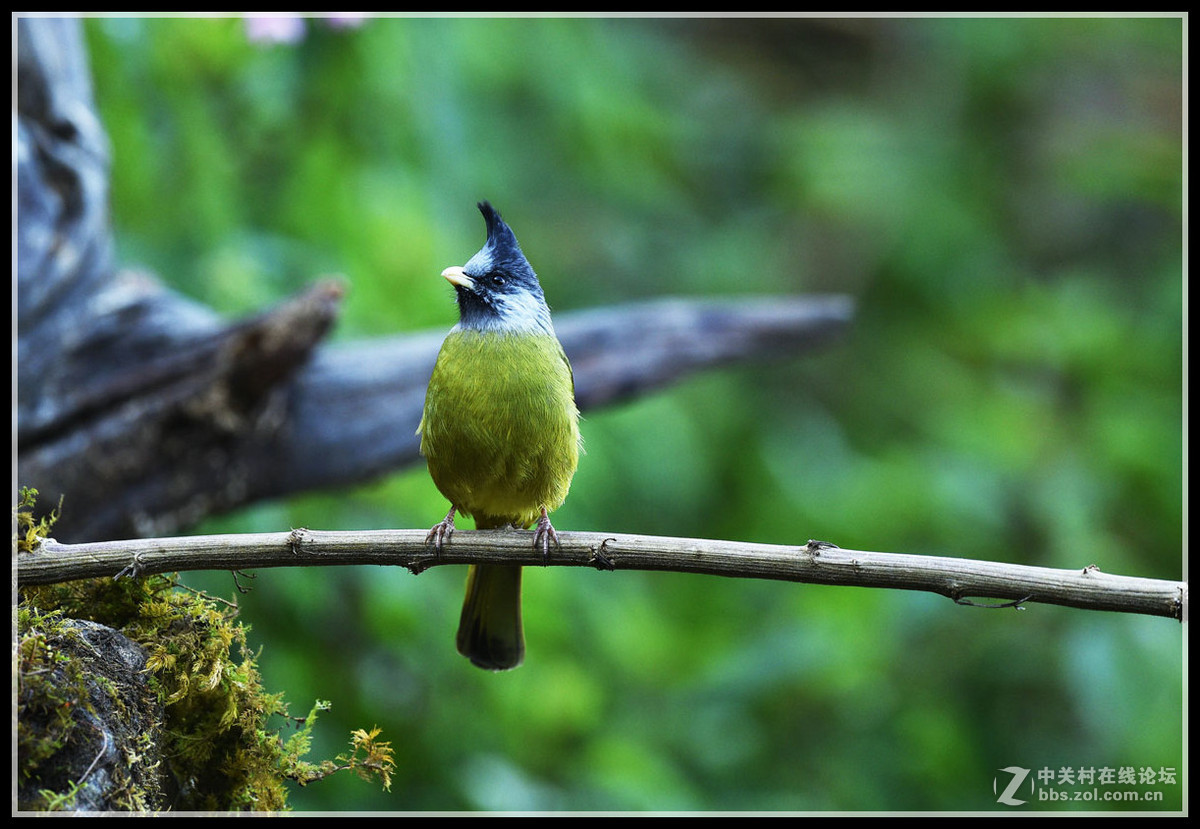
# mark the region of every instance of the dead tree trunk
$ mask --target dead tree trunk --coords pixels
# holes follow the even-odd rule
[[[416,430],[427,381],[442,335],[441,331],[333,347],[321,344],[336,318],[342,286],[328,281],[252,319],[230,323],[205,307],[167,289],[152,276],[116,268],[108,212],[108,145],[95,110],[79,22],[56,17],[18,20],[17,222],[17,425],[18,483],[40,490],[43,506],[67,499],[55,535],[65,541],[171,534],[205,517],[265,498],[369,479],[418,460]],[[750,299],[723,303],[674,300],[560,316],[558,330],[574,365],[580,406],[584,409],[645,393],[701,368],[733,361],[792,356],[826,343],[849,324],[852,304],[844,297]]]

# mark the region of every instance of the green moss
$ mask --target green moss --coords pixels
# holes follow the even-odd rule
[[[376,733],[354,732],[353,754],[315,765],[304,761],[317,711],[328,705],[318,702],[297,732],[284,741],[279,733],[289,722],[283,696],[265,691],[247,638],[248,628],[236,621],[237,607],[183,588],[169,577],[158,575],[135,579],[97,579],[21,588],[18,609],[18,720],[19,786],[39,793],[40,802],[22,802],[24,809],[76,809],[76,781],[63,772],[64,750],[82,740],[83,712],[92,709],[89,700],[102,699],[106,708],[126,720],[125,698],[107,678],[88,668],[87,656],[71,648],[79,621],[94,622],[120,632],[144,651],[146,686],[156,699],[154,709],[162,720],[135,730],[127,745],[120,746],[125,766],[158,763],[140,784],[120,779],[106,797],[111,808],[145,810],[165,807],[160,790],[173,792],[169,805],[174,810],[235,811],[287,810],[287,779],[303,785],[343,769],[376,776],[386,787],[391,766],[390,747],[375,741]],[[18,536],[34,550],[53,522],[32,523],[32,494],[22,490],[22,503],[17,511]]]
[[[155,745],[161,709],[148,694],[128,658],[134,651],[129,641],[109,628],[68,617],[59,610],[47,612],[26,603],[18,607],[17,694],[18,806],[23,810],[66,810],[106,808],[145,811],[161,800],[158,774],[125,744]]]
[[[35,608],[21,606],[18,610],[17,677],[17,752],[20,759],[17,772],[19,786],[38,778],[42,764],[61,751],[71,738],[78,724],[73,712],[78,700],[86,700],[86,695],[77,692],[81,688],[80,665],[67,654],[60,645],[61,628],[60,613],[41,613]],[[66,682],[55,679],[58,674],[65,675]]]

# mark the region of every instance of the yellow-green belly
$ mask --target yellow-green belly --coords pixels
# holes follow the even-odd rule
[[[421,449],[438,490],[460,511],[495,526],[510,522],[523,527],[531,524],[543,508],[551,512],[565,500],[578,461],[579,447],[578,419],[570,367],[555,336],[543,334],[507,334],[457,330],[450,333],[442,347],[429,385],[421,425]]]

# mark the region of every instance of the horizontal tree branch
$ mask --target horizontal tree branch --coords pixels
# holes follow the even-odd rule
[[[1186,619],[1187,583],[1107,574],[1092,566],[1068,570],[955,558],[848,550],[813,540],[802,547],[712,540],[587,532],[561,532],[548,564],[614,570],[666,571],[791,581],[802,583],[915,590],[936,593],[968,605],[968,598],[995,599],[1015,605],[1038,603]],[[18,556],[18,585],[43,584],[84,578],[134,576],[189,570],[237,570],[292,566],[373,565],[402,566],[416,573],[435,565],[493,563],[529,566],[547,564],[532,544],[530,532],[513,530],[457,531],[438,553],[426,543],[426,530],[324,531],[297,529],[284,533],[218,535],[64,544],[48,538],[36,551]]]
[[[720,300],[665,298],[556,315],[555,328],[574,369],[577,405],[586,412],[665,388],[699,371],[729,364],[793,359],[818,352],[846,333],[855,314],[852,299],[839,295],[728,297]],[[447,327],[431,331],[329,346],[317,350],[289,387],[288,423],[259,442],[239,444],[238,461],[245,468],[246,489],[257,498],[275,498],[320,486],[327,487],[363,481],[420,461],[417,433],[427,384]]]

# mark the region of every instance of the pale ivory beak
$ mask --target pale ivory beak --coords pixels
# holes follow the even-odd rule
[[[474,283],[464,272],[462,267],[458,266],[453,266],[445,269],[440,275],[456,286],[462,287],[468,289],[474,288]]]

